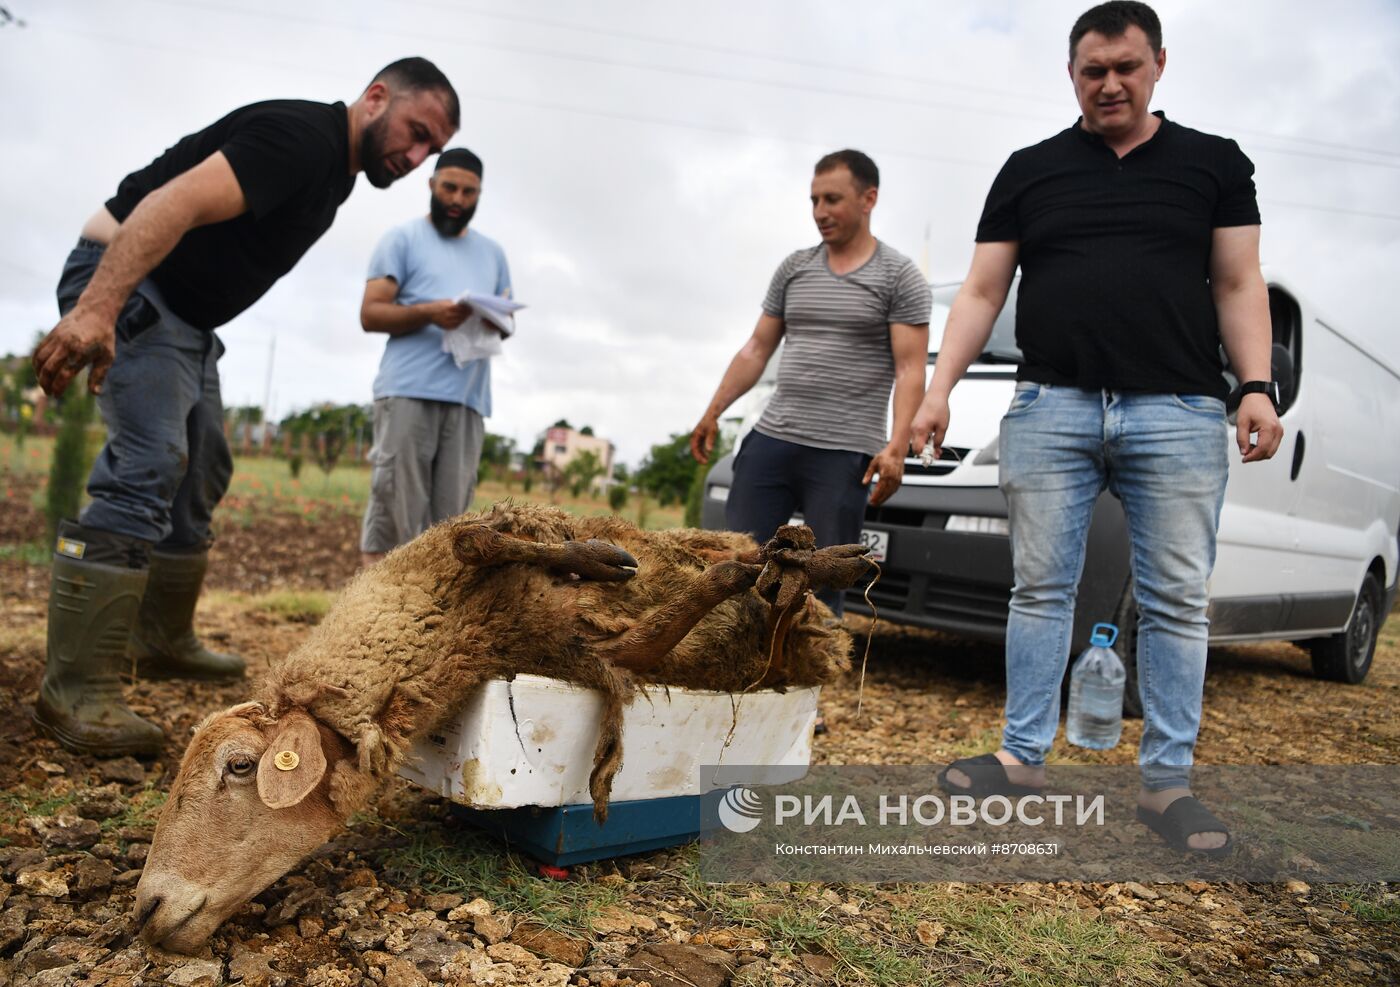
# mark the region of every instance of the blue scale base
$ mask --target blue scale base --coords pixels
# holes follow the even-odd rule
[[[697,839],[701,832],[702,798],[696,795],[609,803],[608,821],[600,827],[594,819],[592,803],[555,807],[523,807],[514,809],[482,810],[453,804],[454,815],[503,840],[508,845],[546,864],[562,867],[680,845]]]

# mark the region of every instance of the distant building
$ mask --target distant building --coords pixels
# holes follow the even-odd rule
[[[582,433],[572,428],[553,427],[547,430],[540,461],[545,472],[562,473],[565,467],[581,453],[591,451],[597,456],[603,472],[593,485],[606,489],[611,482],[615,455],[615,445],[606,439]]]

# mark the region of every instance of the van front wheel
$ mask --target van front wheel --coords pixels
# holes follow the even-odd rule
[[[1381,621],[1382,589],[1374,573],[1368,572],[1364,579],[1349,622],[1344,630],[1334,635],[1305,642],[1311,654],[1314,674],[1321,679],[1357,684],[1363,681],[1371,667]]]

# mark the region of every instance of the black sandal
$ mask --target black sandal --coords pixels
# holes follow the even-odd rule
[[[1136,811],[1137,818],[1174,848],[1183,853],[1198,853],[1215,858],[1225,857],[1233,851],[1234,843],[1227,826],[1193,796],[1188,795],[1176,799],[1160,814],[1139,805]],[[1226,834],[1226,842],[1222,847],[1205,849],[1191,847],[1188,841],[1190,836],[1209,832],[1221,832]]]
[[[1005,767],[995,755],[990,753],[953,761],[937,777],[938,786],[946,793],[957,795],[969,795],[979,799],[994,795],[1017,797],[1043,794],[1043,788],[1039,786],[1023,785],[1010,781]],[[965,787],[952,784],[948,778],[948,771],[958,769],[968,776],[970,784]]]

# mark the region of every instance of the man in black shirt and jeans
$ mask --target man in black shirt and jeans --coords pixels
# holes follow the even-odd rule
[[[162,729],[136,716],[124,703],[117,672],[133,663],[147,676],[219,679],[243,675],[243,659],[206,650],[192,631],[192,620],[207,564],[211,513],[227,489],[233,465],[223,432],[217,361],[225,348],[213,331],[249,307],[291,268],[329,227],[362,170],[374,187],[385,188],[441,149],[459,127],[459,101],[448,79],[428,60],[409,57],[385,67],[352,105],[279,100],[248,105],[178,142],[146,167],[125,177],[112,198],[86,224],[61,276],[57,294],[62,319],[36,350],[33,362],[45,392],[60,396],[80,369],[90,364],[89,389],[97,395],[109,436],[88,480],[91,501],[78,522],[63,521],[55,548],[48,626],[47,666],[34,716],[39,727],[72,751],[103,756],[159,753]]]
[[[1269,307],[1258,259],[1259,221],[1250,163],[1234,142],[1180,126],[1147,108],[1166,61],[1158,18],[1146,4],[1119,0],[1086,11],[1071,30],[1069,69],[1082,114],[1072,128],[1012,155],[993,184],[980,222],[971,270],[952,307],[932,382],[913,425],[914,441],[940,447],[949,421],[948,394],[986,342],[1020,263],[1016,337],[1025,359],[1000,435],[1000,476],[1009,507],[1015,580],[1007,629],[1008,702],[1001,750],[952,763],[939,781],[950,792],[1025,794],[1044,786],[1044,761],[1055,736],[1078,582],[1094,503],[1105,486],[1121,499],[1128,522],[1139,624],[1137,662],[1144,709],[1138,817],[1179,849],[1219,854],[1229,851],[1227,827],[1189,793],[1189,768],[1199,727],[1207,645],[1207,587],[1229,463],[1220,345],[1243,386],[1235,437],[1244,463],[1272,457],[1283,434],[1271,396]]]

